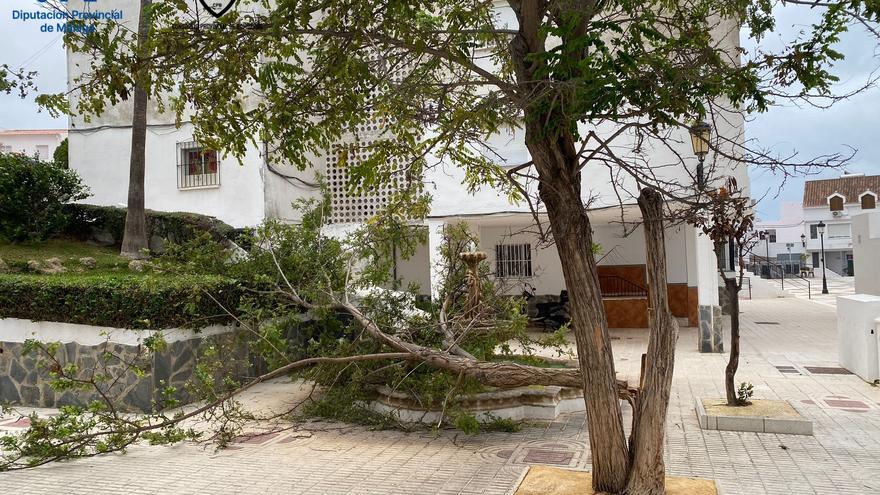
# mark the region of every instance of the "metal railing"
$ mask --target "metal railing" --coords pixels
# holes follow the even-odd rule
[[[610,275],[605,276],[599,276],[600,289],[602,297],[647,297],[648,293],[646,288],[636,283],[618,276]]]
[[[791,273],[786,273],[785,267],[765,257],[757,256],[752,256],[752,260],[748,270],[762,278],[765,272],[770,280],[778,279],[780,281],[781,289],[785,290],[786,281],[792,287],[804,289],[808,292],[808,299],[811,299],[811,282],[807,279],[799,274]]]
[[[789,277],[788,280],[790,285],[803,289],[806,288],[808,295],[808,299],[811,299],[811,284],[809,280],[799,275],[797,276]]]

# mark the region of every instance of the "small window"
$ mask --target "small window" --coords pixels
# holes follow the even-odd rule
[[[773,243],[777,242],[776,230],[774,229],[768,229],[769,239],[769,243]]]
[[[876,209],[876,196],[871,193],[865,193],[861,198],[861,209]]]
[[[219,163],[217,151],[207,149],[193,142],[178,143],[178,188],[182,189],[219,186]]]
[[[496,277],[503,278],[532,277],[532,271],[531,248],[530,244],[500,244],[495,246],[496,262]]]
[[[842,211],[844,208],[844,198],[840,196],[834,196],[829,199],[829,205],[831,211]]]
[[[810,227],[810,238],[813,239],[818,239],[818,225],[816,224],[811,224]]]

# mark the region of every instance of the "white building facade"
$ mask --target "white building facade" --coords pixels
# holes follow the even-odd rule
[[[264,147],[251,147],[240,163],[193,142],[193,127],[187,123],[175,128],[173,116],[159,114],[154,106],[149,113],[145,202],[148,209],[171,211],[191,211],[211,215],[237,227],[256,225],[269,217],[296,223],[298,214],[290,205],[295,199],[317,197],[316,175],[324,176],[333,204],[333,230],[341,232],[357,225],[381,207],[389,190],[377,190],[354,197],[346,195],[346,168],[358,157],[349,157],[343,166],[331,153],[315,156],[312,168],[302,171],[271,164]],[[555,247],[538,242],[534,218],[525,203],[510,203],[505,193],[486,187],[471,195],[463,185],[464,172],[452,165],[431,167],[423,179],[433,201],[429,217],[418,224],[429,227],[428,241],[410,260],[399,260],[396,272],[403,283],[416,282],[424,295],[431,295],[439,285],[437,272],[442,227],[464,221],[480,237],[479,249],[486,252],[493,275],[513,295],[533,287],[536,297],[555,298],[566,288]],[[600,244],[599,272],[609,324],[613,327],[647,327],[646,252],[639,211],[632,196],[618,197],[620,182],[604,165],[587,165],[582,174],[584,201],[590,201],[595,243]],[[125,101],[87,123],[74,118],[70,131],[70,162],[94,193],[86,202],[108,205],[125,205],[130,139],[131,107]],[[694,325],[720,326],[717,266],[710,240],[690,225],[667,225],[666,242],[670,304],[673,313]],[[667,145],[640,141],[637,153],[655,169],[660,178],[691,187],[697,161],[693,154],[687,128],[672,132]],[[491,139],[489,145],[499,152],[498,164],[505,168],[530,161],[521,129],[512,129]],[[718,185],[731,176],[748,192],[747,167],[709,155]],[[743,142],[743,119],[733,111],[713,130],[732,143]],[[738,30],[734,26],[722,35],[732,48],[738,46]],[[72,78],[84,60],[69,55],[68,71]],[[516,22],[503,6],[499,19]],[[129,12],[136,12],[134,0],[124,0]],[[634,184],[628,184],[629,192],[638,194]]]
[[[839,275],[852,276],[855,270],[853,250],[852,217],[861,213],[876,211],[877,203],[880,198],[880,175],[868,176],[861,174],[845,174],[835,179],[813,180],[805,182],[803,206],[804,216],[804,231],[808,261],[815,269],[821,268],[823,245],[825,256],[825,268]],[[820,233],[819,223],[825,223],[824,235]]]
[[[776,220],[757,220],[753,229],[759,233],[759,237],[751,252],[751,260],[754,265],[760,266],[762,262],[768,260],[780,266],[786,275],[799,274],[801,267],[809,267],[809,261],[805,255],[806,251],[806,238],[804,232],[804,211],[801,202],[782,202],[780,206],[780,218]]]
[[[19,153],[32,157],[36,157],[43,161],[51,161],[55,150],[68,135],[68,129],[26,129],[24,130],[0,130],[0,153]]]

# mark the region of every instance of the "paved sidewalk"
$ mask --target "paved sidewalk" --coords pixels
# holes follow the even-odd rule
[[[822,280],[821,275],[813,278],[806,279],[809,283],[809,288],[805,281],[797,279],[793,281],[786,279],[785,288],[785,292],[795,297],[808,300],[834,308],[836,308],[838,296],[851,295],[855,293],[854,284],[854,277],[842,277],[835,274],[833,278],[827,278],[828,294],[822,294]],[[774,280],[775,286],[781,286],[780,280]]]
[[[473,436],[452,432],[409,434],[393,431],[372,432],[356,427],[322,425],[320,431],[287,432],[237,445],[220,453],[187,444],[171,447],[133,447],[129,453],[64,463],[22,472],[0,474],[0,492],[12,494],[105,493],[213,493],[358,494],[507,493],[528,464],[540,463],[581,469],[589,466],[588,440],[582,414],[570,414],[546,425],[529,427],[512,434],[496,433]],[[743,301],[743,355],[737,380],[753,382],[756,398],[788,398],[801,413],[814,421],[815,437],[700,430],[693,411],[693,397],[721,397],[727,355],[697,354],[695,329],[683,329],[679,343],[667,432],[667,468],[670,474],[718,479],[725,494],[868,494],[880,492],[880,391],[852,375],[823,374],[837,368],[835,314],[831,308],[795,298]],[[615,356],[622,377],[634,379],[647,341],[642,330],[613,331]],[[252,398],[257,403],[291,392],[291,384],[269,383]]]

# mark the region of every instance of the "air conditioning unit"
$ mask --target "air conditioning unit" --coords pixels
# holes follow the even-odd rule
[[[833,211],[832,213],[833,217],[839,217],[843,215],[843,212],[841,211]]]

